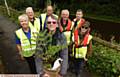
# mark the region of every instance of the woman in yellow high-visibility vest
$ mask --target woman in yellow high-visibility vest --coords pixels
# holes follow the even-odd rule
[[[83,71],[84,62],[87,61],[87,57],[91,54],[92,50],[92,36],[89,34],[90,28],[89,29],[90,23],[87,21],[85,21],[81,26],[81,27],[76,30],[75,31],[75,32],[72,38],[73,44],[73,46],[72,53],[73,51],[72,55],[74,58],[74,62],[73,60],[74,64],[74,65],[76,77],[80,77],[81,73],[82,69]]]
[[[32,74],[36,74],[36,69],[34,56],[36,47],[36,41],[35,41],[37,36],[36,31],[37,33],[36,29],[33,29],[29,28],[28,24],[29,22],[28,16],[25,14],[23,14],[18,17],[18,18],[20,22],[21,28],[17,30],[16,29],[15,35],[16,33],[16,42],[17,48],[19,52],[21,60],[26,60],[27,61],[30,68],[30,70]]]

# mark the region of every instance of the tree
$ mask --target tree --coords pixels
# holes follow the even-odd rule
[[[53,39],[52,41],[53,38],[52,37],[53,35],[47,32],[47,30],[46,30],[42,32],[39,32],[37,35],[37,46],[36,50],[38,54],[37,53],[37,57],[39,57],[43,59],[43,63],[45,64],[45,68],[51,68],[51,63],[55,61],[60,51],[61,50],[68,47],[67,45],[52,45]],[[42,52],[44,53],[41,53]]]
[[[10,16],[10,13],[7,2],[8,1],[4,0],[6,8],[7,8],[8,15]]]

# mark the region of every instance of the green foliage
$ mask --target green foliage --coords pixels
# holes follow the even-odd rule
[[[39,11],[40,9],[44,9],[45,6],[43,5],[52,5],[50,4],[54,5],[54,4],[58,7],[56,8],[60,10],[63,9],[68,9],[70,12],[70,14],[75,14],[76,10],[79,9],[83,9],[84,13],[85,13],[93,15],[104,16],[102,15],[107,16],[109,16],[119,18],[120,16],[120,12],[119,8],[120,10],[119,4],[120,6],[120,1],[118,0],[103,0],[105,1],[97,0],[98,1],[94,0],[90,0],[92,1],[86,0],[65,0],[67,1],[61,0],[63,1],[59,0],[7,0],[8,6],[18,10],[23,10],[21,11],[25,10],[25,8],[30,6],[34,8],[35,12],[36,10]],[[4,0],[1,0],[0,3],[2,5],[4,5]],[[108,18],[111,19],[113,18]]]
[[[15,10],[11,8],[9,8],[10,12],[10,16],[8,16],[7,11],[7,9],[5,7],[1,6],[0,7],[0,14],[4,15],[4,16],[8,17],[13,21],[16,23],[18,23],[18,16],[23,13],[23,12]]]
[[[117,17],[115,18],[120,17],[120,10],[119,12],[120,6],[119,8],[120,1],[116,2],[118,1],[111,2],[113,1],[109,1],[106,5],[106,2],[102,1],[98,2],[94,1],[89,1],[91,2],[76,3],[76,5],[71,6],[73,7],[77,7],[74,9],[79,9],[79,8],[83,9],[84,13],[90,14],[92,15],[96,15],[100,16],[98,15],[103,16],[101,15],[114,17]],[[71,11],[74,13],[76,12]]]
[[[39,0],[7,0],[8,6],[13,8],[14,9],[21,11],[21,10],[25,10],[26,7],[31,7],[35,8],[35,11],[37,9],[38,11],[39,7]],[[1,2],[0,0],[0,5],[1,3],[4,7],[4,0],[2,0]]]
[[[45,5],[51,5],[52,4],[51,0],[47,0],[47,4]]]
[[[54,45],[50,44],[52,43],[52,34],[46,32],[48,31],[46,30],[42,32],[39,32],[37,40],[37,52],[43,51],[41,52],[44,52],[38,55],[38,56],[43,59],[45,64],[47,64],[46,67],[49,67],[50,63],[54,61],[57,57],[60,50],[64,49],[64,48],[68,46],[66,45]]]
[[[88,61],[89,69],[94,72],[99,74],[103,77],[118,77],[120,74],[120,52],[115,51],[117,50],[111,49],[109,48],[99,44],[95,43],[93,47],[93,54],[91,58],[90,56],[90,59]]]

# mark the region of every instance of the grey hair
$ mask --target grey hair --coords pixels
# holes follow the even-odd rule
[[[18,19],[19,21],[23,18],[27,19],[29,22],[29,19],[27,15],[25,14],[23,14],[19,16]]]
[[[65,12],[69,15],[69,13],[68,9],[65,9],[61,11],[61,15],[64,11]]]
[[[26,13],[28,13],[31,9],[33,12],[33,8],[31,7],[27,7],[26,9]]]

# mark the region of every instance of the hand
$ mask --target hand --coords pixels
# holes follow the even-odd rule
[[[86,58],[83,59],[86,61],[88,61],[88,59]]]
[[[19,53],[20,59],[20,60],[24,61],[26,59],[20,54]]]
[[[26,59],[22,56],[21,55],[21,60],[24,61]]]
[[[41,77],[50,77],[50,75],[46,73]]]
[[[61,75],[59,73],[57,77],[64,77]]]

